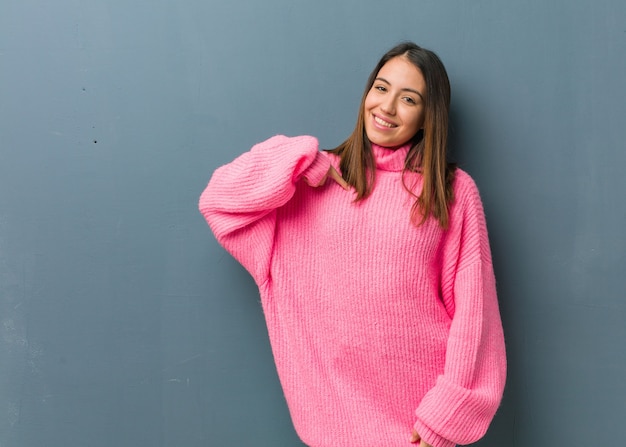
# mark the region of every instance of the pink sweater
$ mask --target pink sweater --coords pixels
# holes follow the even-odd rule
[[[319,151],[316,138],[275,136],[215,171],[198,205],[220,243],[250,272],[259,288],[276,365],[296,431],[304,442],[311,447],[409,447],[412,427],[433,447],[448,447],[475,442],[484,435],[499,405],[505,381],[505,350],[484,214],[477,187],[466,173],[457,169],[449,230],[444,232],[432,218],[418,228],[410,222],[410,209],[414,200],[402,186],[401,172],[408,148],[393,150],[373,146],[377,167],[374,191],[365,201],[354,202],[355,193],[329,180],[323,187],[309,187],[320,182],[332,163],[338,170],[339,160],[335,155]],[[421,180],[419,174],[407,174],[407,184]]]

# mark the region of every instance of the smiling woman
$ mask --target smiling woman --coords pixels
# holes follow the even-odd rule
[[[397,45],[382,57],[370,75],[363,95],[355,129],[349,138],[331,152],[340,156],[343,177],[356,189],[358,201],[370,195],[376,172],[376,168],[372,154],[372,144],[396,149],[401,145],[411,145],[406,157],[405,167],[409,170],[421,172],[421,193],[410,192],[417,197],[410,216],[415,223],[423,223],[431,216],[438,220],[443,228],[447,228],[449,208],[453,195],[454,166],[448,163],[446,158],[450,99],[450,86],[445,67],[435,53],[409,42]],[[390,80],[395,82],[395,87],[406,94],[399,97],[405,101],[415,100],[420,123],[402,136],[386,141],[387,137],[395,137],[395,131],[380,135],[385,130],[373,126],[373,113],[381,126],[395,125],[395,121],[384,108],[384,103],[377,116],[369,105],[370,99],[374,109],[377,104],[375,91],[386,93],[390,87]],[[418,95],[420,99],[409,97],[409,92]],[[394,95],[385,95],[389,101],[394,99]],[[394,104],[393,112],[397,113],[398,107]]]
[[[500,403],[506,376],[505,351],[485,220],[478,190],[469,175],[446,162],[450,87],[444,66],[435,54],[412,43],[399,44],[384,55],[368,79],[354,131],[346,141],[333,150],[320,152],[316,138],[276,136],[259,144],[230,163],[217,169],[200,199],[200,209],[220,243],[251,273],[259,288],[277,368],[297,433],[309,447],[399,447],[417,443],[421,446],[447,447],[475,442],[484,435]]]

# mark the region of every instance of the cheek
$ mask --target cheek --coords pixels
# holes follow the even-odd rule
[[[412,127],[415,127],[417,131],[418,130],[423,126],[424,119],[424,115],[422,111],[421,110],[413,113],[411,119]]]
[[[381,105],[382,99],[380,92],[373,89],[370,89],[364,100],[364,111],[372,110]]]

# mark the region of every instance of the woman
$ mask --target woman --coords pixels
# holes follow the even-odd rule
[[[200,209],[219,241],[251,273],[259,288],[277,369],[296,430],[304,443],[312,447],[398,447],[408,445],[447,447],[475,442],[484,435],[500,402],[505,380],[505,351],[485,220],[478,190],[469,175],[445,162],[450,90],[446,70],[435,54],[412,43],[402,43],[386,53],[370,75],[360,106],[355,131],[342,145],[330,151],[319,151],[316,138],[276,136],[256,146],[227,165],[216,170],[200,199]]]

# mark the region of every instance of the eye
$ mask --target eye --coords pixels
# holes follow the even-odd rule
[[[413,98],[409,97],[403,97],[403,100],[409,104],[417,104],[417,103]]]
[[[374,86],[375,89],[381,92],[386,92],[387,90],[385,86],[379,85],[378,86]]]

